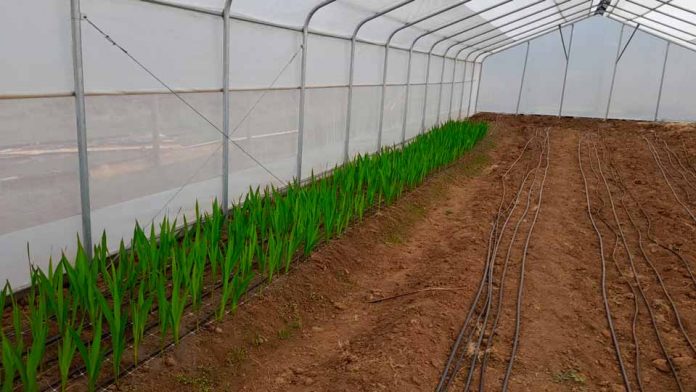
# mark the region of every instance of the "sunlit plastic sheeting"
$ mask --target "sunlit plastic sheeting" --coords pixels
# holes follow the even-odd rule
[[[346,122],[348,89],[344,87],[334,87],[330,88],[314,88],[306,90],[306,104],[302,175],[306,179],[312,172],[318,174],[330,169],[343,162]]]
[[[173,89],[198,90],[220,89],[222,69],[222,20],[217,17],[135,1],[95,0],[82,0],[82,12],[100,29]],[[164,87],[109,41],[87,22],[83,20],[83,54],[86,92],[114,92],[167,91]]]
[[[588,117],[604,117],[611,84],[612,72],[618,49],[621,25],[600,17],[594,17],[575,25],[574,33],[569,65],[562,115]]]
[[[481,63],[475,63],[472,68],[472,80],[470,84],[469,101],[467,108],[466,115],[473,115],[477,113],[482,111],[477,104],[479,101],[479,96],[480,92],[479,85],[482,80],[482,73],[483,67]]]
[[[65,1],[57,0],[32,1],[20,0],[2,0],[0,4],[0,49],[2,60],[0,64],[0,96],[52,94],[64,94],[73,90],[72,67],[72,57],[69,49],[71,45],[70,10]]]
[[[275,88],[296,87],[300,86],[300,74],[302,33],[240,21],[231,21],[230,26],[230,85],[232,89],[261,88]],[[310,59],[314,57],[314,52],[321,50],[321,47],[310,47]],[[219,87],[222,78],[218,75],[210,75],[216,78]],[[215,43],[218,51],[222,51],[222,43]],[[314,43],[313,38],[310,42],[310,46]]]
[[[406,87],[404,86],[388,86],[386,89],[382,143],[382,147],[391,146],[400,143],[402,140],[404,102]]]
[[[87,96],[86,104],[93,238],[100,238],[102,231],[107,231],[110,249],[117,249],[120,239],[129,240],[136,220],[142,225],[157,224],[165,217],[181,219],[182,214],[190,215],[197,200],[203,209],[209,208],[212,200],[221,196],[221,152],[222,135],[205,120],[196,114],[172,94],[142,94],[138,95],[119,95]],[[222,120],[221,93],[188,93],[180,95],[219,128]]]
[[[554,115],[558,114],[566,61],[563,45],[559,31],[554,31],[530,42],[529,53],[520,102],[520,113],[527,114],[537,114]],[[563,29],[566,50],[570,43],[570,26]]]
[[[649,120],[653,120],[660,86],[660,79],[667,42],[638,31],[628,45],[618,64],[609,115],[612,118],[623,118]],[[632,29],[624,28],[623,48],[628,40]]]
[[[662,120],[677,119],[685,121],[696,121],[696,112],[694,102],[696,102],[696,79],[694,76],[694,70],[696,67],[696,52],[674,45],[670,45],[668,58],[667,59],[662,93],[658,115],[658,120]]]
[[[363,154],[375,152],[377,148],[381,95],[381,86],[354,86],[350,135],[349,152],[349,156],[353,157],[358,154]]]
[[[408,51],[396,49],[389,49],[389,58],[387,74],[387,84],[405,84],[406,80],[408,60]]]
[[[308,40],[307,71],[307,86],[320,86],[347,85],[349,76],[350,45],[350,41],[340,39],[317,36],[310,36]]]
[[[524,45],[520,45],[492,56],[485,61],[485,65],[486,69],[483,75],[478,104],[478,111],[484,111],[510,113],[514,113],[516,108],[519,88],[521,79],[524,59],[526,49]],[[476,66],[476,74],[473,78],[477,78],[479,66]]]
[[[353,83],[356,85],[372,85],[381,84],[382,80],[384,53],[384,48],[377,46],[357,43],[356,46],[355,58],[354,79]]]
[[[76,249],[76,238],[81,229],[80,201],[74,109],[74,97],[57,97],[53,98],[0,99],[0,185],[0,203],[3,207],[0,213],[0,285],[7,280],[16,288],[25,286],[29,280],[27,245],[31,254],[32,263],[40,267],[47,267],[50,258],[58,259],[62,252],[72,256]]]
[[[410,139],[420,133],[422,121],[422,114],[425,92],[425,84],[411,85],[409,92],[408,109],[406,121],[406,139]]]

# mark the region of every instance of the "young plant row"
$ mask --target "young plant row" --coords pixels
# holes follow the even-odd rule
[[[402,148],[385,149],[379,154],[360,156],[333,171],[331,176],[311,180],[306,185],[291,183],[283,191],[273,188],[250,190],[241,202],[231,207],[226,217],[217,202],[213,203],[210,213],[201,214],[197,206],[193,224],[183,218],[183,229],[178,229],[178,222],[165,219],[156,228],[152,226],[147,230],[136,224],[129,249],[122,241],[116,256],[109,256],[105,234],[95,247],[90,261],[80,244],[74,261],[63,256],[57,263],[51,262],[47,271],[32,268],[29,292],[19,303],[8,284],[0,294],[0,307],[5,324],[0,331],[3,392],[12,390],[20,383],[25,391],[38,391],[41,380],[60,380],[63,390],[67,387],[72,371],[79,367],[86,373],[89,389],[94,391],[100,378],[108,372],[117,380],[123,364],[123,356],[129,344],[133,363],[137,364],[140,347],[149,328],[153,326],[158,330],[161,344],[172,339],[178,343],[184,316],[188,309],[197,315],[206,293],[217,289],[217,317],[222,318],[228,311],[233,311],[255,275],[261,275],[270,280],[279,273],[288,270],[292,261],[300,255],[308,255],[320,242],[341,235],[352,221],[361,219],[369,208],[392,203],[403,192],[420,184],[433,170],[453,162],[485,135],[487,127],[484,123],[448,122],[417,138]],[[111,359],[111,370],[102,369],[107,352]],[[48,367],[47,351],[53,353],[56,366]]]

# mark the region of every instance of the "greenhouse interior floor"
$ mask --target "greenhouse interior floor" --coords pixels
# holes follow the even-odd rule
[[[451,353],[454,360],[444,381],[453,390],[463,390],[469,378],[473,390],[500,390],[516,342],[516,353],[508,381],[512,391],[623,391],[625,383],[652,391],[692,390],[696,384],[696,352],[690,338],[696,339],[696,282],[690,270],[696,267],[696,172],[690,158],[696,155],[696,126],[687,124],[480,114],[475,119],[490,121],[491,132],[473,151],[389,207],[376,211],[341,237],[321,247],[311,258],[247,298],[234,316],[208,326],[162,356],[151,360],[120,381],[119,390],[147,391],[260,390],[403,391],[432,390],[438,385]],[[459,346],[452,346],[472,309]],[[492,271],[492,281],[483,279],[484,271]],[[622,378],[616,347],[625,371]],[[480,384],[482,361],[487,365]],[[607,309],[614,327],[609,329]],[[516,316],[520,322],[516,341]],[[524,290],[519,297],[521,276]]]

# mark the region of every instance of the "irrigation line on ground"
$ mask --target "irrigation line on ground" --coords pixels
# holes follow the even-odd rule
[[[607,192],[613,216],[625,250],[629,259],[634,279],[650,316],[651,322],[657,338],[660,347],[673,375],[679,390],[683,392],[683,388],[672,360],[668,353],[661,335],[652,309],[650,306],[641,284],[639,280],[633,257],[623,231],[615,206],[611,190],[603,171],[602,166],[596,147],[594,149],[594,154],[598,162],[598,166],[599,172]]]
[[[507,391],[508,386],[513,367],[516,354],[519,344],[519,338],[521,323],[521,316],[523,296],[524,280],[526,258],[528,253],[528,248],[534,228],[541,210],[544,187],[550,165],[550,137],[549,130],[547,127],[545,140],[546,148],[546,164],[540,186],[537,207],[529,229],[523,250],[520,269],[520,274],[518,291],[516,308],[515,329],[513,341],[513,346],[510,359],[503,381],[502,390]]]
[[[688,207],[679,197],[673,187],[671,183],[667,177],[663,166],[655,148],[649,140],[644,136],[642,137],[646,142],[656,164],[662,176],[672,193],[675,199],[684,209],[692,219],[696,223],[696,217],[691,211]]]
[[[660,286],[672,309],[678,326],[683,336],[693,353],[696,354],[696,348],[693,343],[684,326],[679,311],[668,290],[661,275],[652,262],[644,248],[643,243],[643,237],[642,232],[632,215],[628,209],[624,200],[626,194],[628,194],[627,189],[623,180],[615,166],[610,166],[610,170],[612,171],[612,176],[624,193],[621,197],[620,200],[622,207],[629,219],[634,229],[638,235],[638,242],[641,253],[646,262],[655,275]],[[647,224],[651,224],[649,220]],[[650,228],[648,225],[648,232]]]
[[[531,195],[534,184],[536,180],[536,170],[535,173],[535,177],[532,181],[527,196],[527,201],[525,209],[515,225],[506,254],[505,260],[503,264],[500,279],[498,298],[498,304],[495,311],[496,315],[491,327],[491,331],[487,340],[483,358],[480,365],[479,382],[479,392],[483,392],[485,387],[485,374],[490,353],[490,348],[492,347],[498,324],[502,310],[502,305],[504,298],[504,285],[510,258],[512,253],[512,249],[520,227],[527,215],[531,204]]]
[[[639,295],[636,289],[631,283],[621,268],[616,257],[616,252],[619,246],[620,238],[619,234],[613,227],[601,214],[602,210],[606,207],[606,203],[600,192],[599,187],[594,191],[602,205],[596,211],[597,217],[614,236],[614,244],[612,248],[611,258],[612,262],[623,282],[629,289],[633,297],[633,315],[631,325],[631,331],[634,348],[634,370],[639,391],[644,391],[641,374],[640,363],[640,346],[637,334],[637,326],[640,313],[640,308]],[[606,297],[606,275],[604,275],[602,281],[603,299],[605,302],[605,314],[607,314],[607,321],[613,326],[611,317],[610,306]],[[616,332],[609,329],[612,334],[612,341],[614,345],[617,358],[620,363],[620,369],[623,364],[622,357],[620,353],[620,343],[616,337]],[[598,184],[601,182],[600,176],[596,170],[592,159],[591,150],[588,143],[588,154],[591,170]],[[597,231],[599,241],[602,241],[601,232]],[[622,368],[622,379],[624,376],[625,368]],[[581,159],[580,151],[577,158]],[[603,259],[604,252],[600,253]],[[591,209],[587,212],[591,214]],[[607,269],[603,265],[603,270]],[[630,383],[628,389],[630,391]],[[605,265],[605,260],[602,264]],[[614,342],[615,337],[617,342]]]
[[[482,341],[484,337],[487,326],[490,313],[490,306],[493,300],[493,282],[494,278],[493,274],[496,260],[500,244],[501,243],[507,226],[515,210],[519,204],[519,199],[524,186],[533,170],[534,176],[530,185],[530,189],[528,193],[528,199],[527,206],[529,206],[529,196],[533,188],[541,162],[543,152],[543,148],[536,168],[528,172],[521,183],[513,201],[511,203],[512,207],[507,214],[507,215],[496,242],[490,263],[490,274],[487,304],[485,312],[485,317],[479,332],[479,336],[472,357],[472,361],[470,365],[464,390],[468,391],[470,387]]]
[[[488,264],[491,258],[491,254],[494,243],[494,234],[498,225],[504,202],[504,198],[505,188],[504,183],[505,177],[520,160],[531,142],[536,136],[532,136],[525,145],[519,156],[511,165],[502,177],[503,189],[499,206],[489,234],[488,248],[483,272],[476,295],[471,304],[468,312],[452,347],[439,382],[436,388],[437,391],[446,390],[452,377],[448,376],[451,366],[458,351],[471,318],[479,301],[480,295],[483,289],[488,273]],[[467,340],[470,340],[470,335]],[[445,384],[447,381],[447,387]]]
[[[679,157],[670,147],[665,140],[657,136],[656,137],[657,140],[662,141],[664,148],[667,152],[668,160],[671,167],[679,173],[688,186],[688,188],[683,188],[690,202],[692,200],[688,191],[690,187],[692,191],[696,189],[696,185],[693,184],[691,180],[690,181],[685,173],[693,175],[690,171],[688,171],[682,163]],[[676,161],[679,167],[673,163]],[[674,156],[674,160],[672,159]]]
[[[490,304],[493,300],[493,287],[492,283],[494,267],[500,244],[505,233],[505,229],[516,208],[519,204],[519,199],[525,184],[532,172],[534,172],[534,176],[530,184],[527,206],[529,205],[529,197],[536,181],[537,175],[542,162],[543,152],[543,147],[540,152],[539,159],[537,165],[534,169],[529,170],[523,179],[515,196],[511,203],[512,207],[507,214],[503,227],[496,241],[496,245],[492,256],[491,267],[491,281],[489,285],[488,300],[489,305],[485,311],[485,319],[479,331],[478,341],[474,347],[474,351],[470,358],[472,358],[468,373],[464,390],[467,392],[470,388],[480,349],[487,327],[490,310]],[[451,381],[453,380],[455,375],[459,372],[464,356],[462,356]],[[468,351],[468,342],[465,346]]]
[[[584,185],[588,216],[597,236],[599,247],[601,266],[601,289],[605,312],[616,356],[619,366],[624,385],[627,391],[631,392],[631,384],[628,377],[620,350],[620,346],[612,319],[612,315],[607,296],[606,279],[606,261],[604,255],[604,245],[601,233],[593,216],[589,193],[587,178],[582,163],[581,152],[582,136],[578,141],[578,146],[577,153],[579,166]],[[636,362],[637,378],[640,390],[642,390],[639,372],[638,355],[639,349],[636,343]],[[636,320],[638,312],[637,306],[635,309],[633,324],[633,332],[634,340],[637,344],[635,329]],[[616,249],[616,242],[614,249]]]
[[[664,283],[664,281],[661,275],[657,270],[645,251],[643,244],[643,237],[640,229],[634,220],[632,215],[628,209],[624,200],[625,194],[619,199],[624,212],[628,217],[631,224],[638,235],[638,240],[639,248],[644,259],[655,275],[664,294],[671,307],[677,322],[679,328],[684,338],[694,354],[696,354],[696,350],[690,338],[683,325],[679,311]]]
[[[458,372],[460,368],[469,343],[474,333],[474,326],[467,338],[464,348],[453,369],[451,375],[448,374],[455,356],[461,346],[461,337],[468,327],[470,315],[474,312],[479,299],[477,294],[477,297],[472,304],[466,319],[460,330],[459,335],[452,348],[446,365],[438,385],[438,390],[446,390]],[[500,224],[500,219],[503,215],[503,207],[506,193],[505,180],[510,171],[515,167],[522,157],[530,144],[536,137],[536,135],[530,138],[525,145],[517,158],[503,175],[501,178],[501,186],[502,190],[501,199],[495,218],[494,229],[491,235],[489,239],[489,250],[486,256],[485,270],[489,271],[490,266],[502,238],[504,229],[499,233],[495,233],[498,225]],[[508,214],[504,225],[506,225],[509,218],[517,204],[524,185],[532,170],[528,170],[524,180],[520,184],[516,195],[505,210]],[[479,290],[483,290],[483,279],[480,283]],[[488,308],[490,299],[490,294],[486,300]],[[477,322],[481,319],[483,312],[478,315]],[[492,274],[490,274],[489,287],[492,283]]]

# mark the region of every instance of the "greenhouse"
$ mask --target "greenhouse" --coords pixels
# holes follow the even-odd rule
[[[696,391],[696,3],[685,0],[5,0],[0,3],[0,241],[0,391],[109,390],[142,391],[433,390],[497,390]]]

